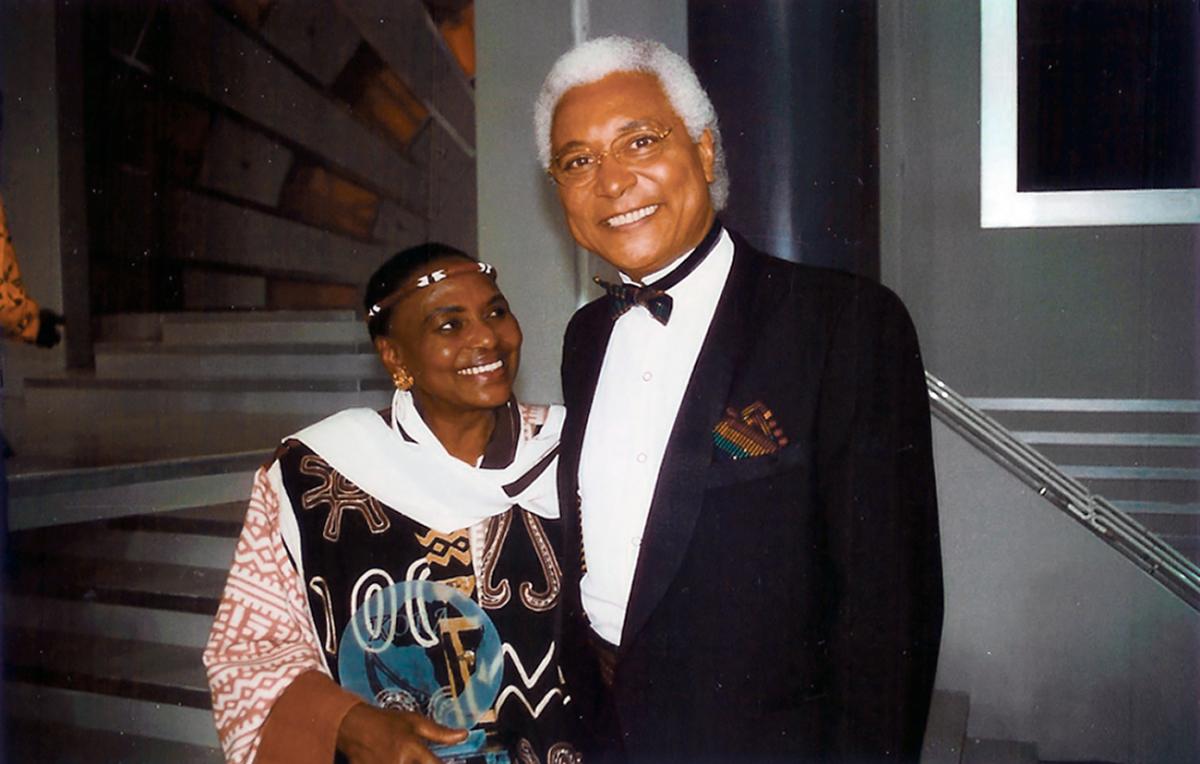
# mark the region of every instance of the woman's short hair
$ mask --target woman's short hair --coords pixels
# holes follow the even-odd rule
[[[597,81],[615,72],[645,72],[655,76],[673,108],[683,122],[692,140],[697,142],[705,130],[709,130],[713,140],[714,152],[714,179],[708,188],[714,209],[721,210],[728,199],[729,181],[715,108],[693,69],[686,60],[657,41],[608,36],[589,40],[564,53],[555,63],[545,78],[535,105],[534,124],[539,159],[543,168],[548,168],[551,158],[551,130],[554,111],[561,97],[570,89]]]
[[[421,275],[422,269],[437,260],[452,257],[477,262],[476,258],[451,246],[435,242],[428,242],[398,252],[382,264],[368,280],[364,294],[364,315],[368,316],[367,326],[371,339],[386,334],[392,307],[386,307],[377,315],[371,317],[371,309],[396,291],[404,282]]]

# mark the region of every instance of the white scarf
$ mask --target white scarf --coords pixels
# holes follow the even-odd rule
[[[397,391],[393,398],[391,427],[371,408],[348,409],[331,416],[291,436],[309,447],[342,475],[388,507],[440,533],[450,533],[506,511],[515,504],[543,518],[554,519],[559,516],[556,481],[557,451],[565,410],[562,406],[550,406],[546,421],[537,435],[529,439],[518,433],[516,453],[511,464],[501,469],[476,468],[450,455],[417,412],[409,392]],[[535,478],[530,472],[541,467]],[[406,440],[400,429],[413,441]]]

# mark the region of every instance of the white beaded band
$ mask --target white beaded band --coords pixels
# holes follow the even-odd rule
[[[368,310],[367,319],[369,321],[397,302],[415,291],[432,285],[449,278],[461,275],[476,273],[481,273],[495,280],[497,275],[495,267],[487,263],[470,261],[462,264],[434,270],[417,278],[407,286],[402,286],[390,295],[374,305]]]

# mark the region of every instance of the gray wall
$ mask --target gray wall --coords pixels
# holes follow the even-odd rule
[[[882,277],[907,302],[920,332],[928,368],[964,394],[979,396],[1160,397],[1197,397],[1196,349],[1200,330],[1197,297],[1200,274],[1200,239],[1194,226],[1120,227],[982,230],[979,225],[979,38],[979,2],[941,1],[920,3],[880,3],[880,66]]]
[[[479,248],[481,258],[497,266],[501,284],[524,328],[525,342],[517,395],[534,402],[561,401],[559,370],[562,333],[577,304],[580,288],[596,265],[588,258],[580,258],[567,232],[552,184],[538,166],[532,132],[533,103],[542,80],[556,58],[573,44],[572,3],[561,0],[532,0],[519,3],[478,3],[476,9],[477,80],[476,85]],[[685,56],[687,48],[687,0],[666,0],[637,4],[616,0],[582,0],[590,20],[588,37],[616,34],[657,38]]]
[[[1200,277],[1200,238],[1195,226],[980,229],[980,126],[979,2],[938,0],[924,3],[880,2],[881,279],[905,299],[920,332],[927,368],[962,393],[975,396],[1197,398],[1198,284]],[[1200,618],[1141,572],[940,425],[935,431],[946,587],[946,621],[937,685],[971,695],[971,736],[1033,741],[1043,759],[1094,759],[1121,762],[1195,761],[1200,755],[1200,710],[1195,689],[1200,683]]]
[[[940,423],[935,423],[934,435],[945,582],[945,621],[936,687],[970,694],[968,733],[971,737],[1031,741],[1045,760],[1095,760],[1137,764],[1200,761],[1200,616],[1104,543]]]
[[[4,95],[3,133],[0,137],[0,186],[25,286],[34,299],[47,308],[63,309],[59,224],[58,133],[54,4],[0,0],[0,89]],[[65,367],[65,353],[62,345],[50,351],[8,341],[2,347],[5,395],[20,391],[23,377]]]

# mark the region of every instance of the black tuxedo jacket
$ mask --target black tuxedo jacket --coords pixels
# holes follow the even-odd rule
[[[942,621],[941,569],[927,394],[915,331],[899,298],[874,282],[764,256],[736,236],[733,265],[670,436],[644,534],[611,692],[601,684],[578,591],[584,560],[578,498],[578,465],[583,436],[612,325],[605,296],[577,311],[565,334],[562,379],[567,415],[560,454],[559,481],[564,524],[563,668],[592,757],[649,761],[915,761],[919,753],[934,676]],[[713,429],[729,407],[738,410],[758,401],[770,408],[789,443],[775,454],[737,460],[714,448]]]

